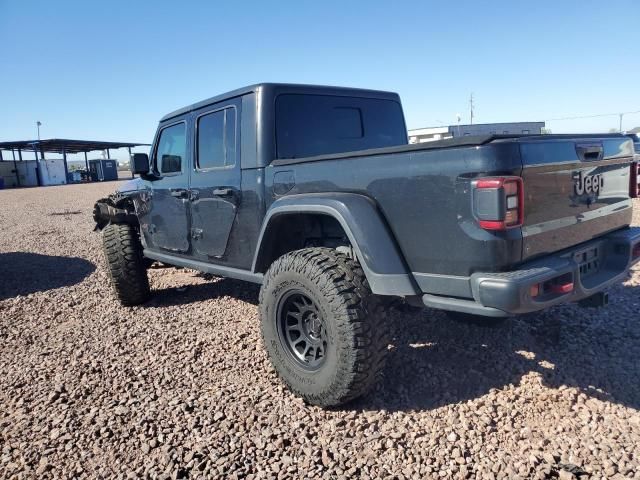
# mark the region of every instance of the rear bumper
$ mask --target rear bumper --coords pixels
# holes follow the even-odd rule
[[[610,286],[625,279],[631,266],[640,260],[640,228],[635,227],[617,231],[563,251],[523,265],[519,269],[507,272],[493,273],[475,273],[469,278],[473,299],[462,299],[429,294],[422,295],[424,304],[430,307],[496,317],[506,316],[542,310],[554,305],[582,300],[604,290]],[[570,292],[549,292],[532,298],[531,291],[533,287],[555,281],[559,276],[565,283],[570,281],[573,285]],[[598,253],[598,268],[587,272],[585,260],[595,249]]]

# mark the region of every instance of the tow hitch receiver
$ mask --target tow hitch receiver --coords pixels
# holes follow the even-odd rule
[[[578,302],[579,306],[584,307],[588,307],[595,308],[607,306],[609,301],[608,293],[604,292],[598,292],[588,297],[583,299]]]

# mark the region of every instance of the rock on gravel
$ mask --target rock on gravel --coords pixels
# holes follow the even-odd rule
[[[494,329],[452,323],[435,311],[411,313],[395,310],[388,315],[395,332],[386,378],[370,396],[342,408],[326,410],[308,406],[281,387],[261,347],[257,315],[257,287],[236,281],[214,278],[190,270],[156,269],[149,272],[154,298],[144,306],[124,309],[113,300],[103,265],[99,234],[92,232],[91,210],[93,201],[113,191],[115,183],[0,191],[0,477],[35,478],[393,478],[640,478],[640,271],[610,291],[611,306],[603,310],[561,306],[544,313],[520,317]]]

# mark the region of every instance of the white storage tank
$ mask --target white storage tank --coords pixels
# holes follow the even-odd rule
[[[43,160],[39,160],[38,164],[39,172],[40,184],[44,186],[66,184],[67,182],[65,171],[64,160],[62,159],[45,159]]]

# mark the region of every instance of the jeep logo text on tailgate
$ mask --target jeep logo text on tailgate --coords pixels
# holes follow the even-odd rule
[[[583,171],[580,171],[577,178],[575,180],[575,192],[577,195],[588,194],[599,194],[604,186],[604,178],[602,174],[585,175]]]

